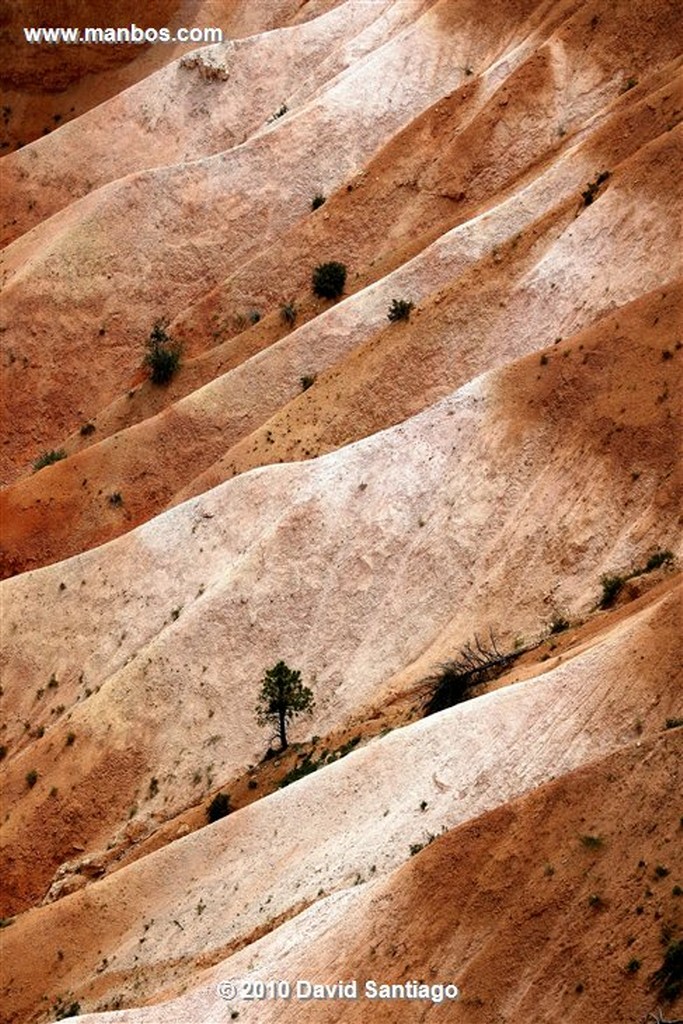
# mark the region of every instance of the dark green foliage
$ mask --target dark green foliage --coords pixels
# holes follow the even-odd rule
[[[623,587],[627,577],[616,575],[606,574],[601,577],[601,583],[603,591],[599,604],[600,608],[605,609],[612,606]]]
[[[35,472],[60,460],[67,458],[67,454],[64,449],[52,450],[43,452],[42,455],[33,462],[33,470]]]
[[[669,942],[662,965],[652,976],[652,981],[657,987],[661,998],[667,1001],[672,1001],[678,997],[683,990],[683,939]]]
[[[143,362],[148,371],[150,380],[154,385],[166,385],[180,369],[181,345],[173,340],[167,333],[165,322],[157,321],[154,325],[146,344],[147,350]]]
[[[521,650],[504,655],[498,650],[494,636],[490,634],[489,646],[484,646],[476,635],[473,642],[468,642],[461,650],[458,657],[442,664],[437,672],[425,681],[432,691],[426,706],[426,714],[436,713],[471,698],[477,686],[502,674],[522,652]]]
[[[259,322],[261,318],[261,313],[257,310],[251,310],[249,314],[249,320],[251,324],[255,324]]]
[[[65,744],[67,746],[72,746],[74,743],[76,738],[76,734],[72,731],[67,733]]]
[[[635,973],[639,970],[641,966],[641,962],[636,958],[632,958],[627,965],[626,970],[629,973]]]
[[[272,121],[280,118],[285,115],[288,111],[288,107],[286,103],[283,103],[271,116],[269,120]]]
[[[316,379],[316,375],[303,375],[300,379],[302,390],[304,391],[311,387],[315,383]]]
[[[280,311],[281,321],[291,328],[296,321],[297,315],[297,311],[294,302],[288,302],[281,307]]]
[[[671,566],[674,563],[675,557],[673,553],[669,550],[658,550],[649,557],[646,563],[644,571],[649,572],[661,567],[663,565]]]
[[[123,503],[123,499],[121,493],[117,491],[110,494],[108,499],[110,504],[114,507],[120,507]]]
[[[683,718],[672,717],[674,718],[667,718],[665,722],[665,728],[670,729],[677,728],[683,726]]]
[[[208,822],[212,823],[228,815],[231,811],[229,794],[223,793],[217,793],[210,803],[207,809]]]
[[[92,434],[96,429],[95,425],[91,422],[87,422],[82,425],[80,429],[80,436],[88,436]]]
[[[37,770],[33,769],[26,773],[26,782],[29,788],[33,788],[38,780],[38,775]]]
[[[334,299],[339,297],[343,291],[346,280],[346,266],[338,261],[332,261],[318,265],[312,273],[312,287],[314,294],[322,298]]]
[[[259,725],[276,724],[282,751],[288,747],[286,733],[286,724],[299,714],[311,714],[314,708],[314,700],[312,691],[302,684],[300,671],[290,669],[283,661],[279,661],[273,668],[267,670],[261,684],[261,689],[255,710]]]
[[[598,850],[603,844],[603,840],[601,836],[593,834],[587,834],[580,837],[582,845],[583,845],[588,849]]]
[[[390,306],[387,316],[390,321],[395,322],[403,320],[408,320],[414,305],[412,301],[400,299],[393,299]]]
[[[317,193],[311,201],[311,210],[314,211],[323,205],[326,201],[326,197],[320,193]]]

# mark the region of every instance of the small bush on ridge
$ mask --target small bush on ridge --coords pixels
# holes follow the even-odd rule
[[[46,451],[37,459],[33,463],[33,468],[34,472],[63,459],[67,458],[67,452],[63,449]]]
[[[414,305],[412,301],[401,299],[393,299],[387,315],[389,320],[393,322],[404,320],[408,320]]]
[[[312,276],[312,287],[314,294],[322,298],[334,299],[339,297],[343,291],[346,280],[346,266],[338,261],[331,261],[318,265],[314,270]]]

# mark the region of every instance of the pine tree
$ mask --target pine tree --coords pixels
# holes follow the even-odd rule
[[[272,723],[277,726],[282,751],[288,747],[286,732],[286,726],[296,715],[313,713],[314,699],[312,691],[302,684],[300,671],[290,669],[283,661],[279,661],[273,668],[267,670],[261,684],[261,689],[255,709],[258,723],[262,726]]]

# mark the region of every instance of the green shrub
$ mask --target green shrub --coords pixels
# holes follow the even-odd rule
[[[672,565],[675,560],[674,554],[669,550],[658,550],[649,557],[646,563],[644,571],[649,572],[661,567],[663,565]]]
[[[316,194],[311,201],[311,210],[314,211],[323,205],[326,201],[326,197],[320,193],[316,193]]]
[[[395,322],[403,320],[408,320],[414,305],[412,301],[401,299],[393,299],[390,306],[387,316],[391,322]]]
[[[632,958],[627,965],[626,970],[629,973],[635,973],[639,970],[641,966],[641,962],[636,958]]]
[[[255,324],[259,322],[261,318],[261,313],[257,310],[251,310],[249,313],[249,320],[251,324]]]
[[[314,270],[312,276],[312,287],[314,294],[319,297],[333,299],[337,298],[342,294],[346,280],[346,266],[336,260],[318,265]]]
[[[122,493],[117,491],[110,494],[108,500],[110,505],[114,507],[120,507],[123,503]]]
[[[88,436],[92,434],[96,429],[95,425],[91,422],[87,422],[82,425],[79,432],[81,436]]]
[[[33,788],[37,782],[38,778],[37,770],[33,769],[26,773],[26,782],[29,788]]]
[[[599,849],[603,844],[603,840],[601,836],[594,834],[585,834],[580,837],[582,845],[589,849]]]
[[[210,803],[207,809],[207,817],[210,824],[228,815],[231,811],[229,794],[223,793],[217,793]]]
[[[33,471],[36,472],[45,467],[63,459],[67,458],[67,454],[64,449],[52,450],[43,452],[42,455],[33,462]]]
[[[601,583],[603,591],[599,604],[600,609],[605,609],[612,606],[623,587],[627,577],[616,575],[606,574],[601,577]]]
[[[303,375],[300,379],[302,390],[304,391],[310,388],[315,383],[316,379],[316,375]]]
[[[154,325],[146,345],[147,350],[143,362],[148,371],[150,381],[156,385],[163,385],[168,383],[179,370],[181,361],[181,345],[173,340],[167,333],[165,322],[157,321]]]
[[[667,718],[665,722],[665,728],[668,729],[679,728],[677,727],[683,726],[683,718],[672,717],[674,718]]]
[[[283,305],[280,310],[281,321],[291,328],[294,324],[297,317],[297,311],[294,302],[290,302]]]

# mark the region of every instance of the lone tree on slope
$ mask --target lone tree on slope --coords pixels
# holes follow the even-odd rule
[[[290,669],[283,661],[279,661],[273,668],[267,670],[263,679],[256,707],[257,723],[262,726],[272,723],[277,725],[281,747],[283,751],[287,748],[286,723],[299,714],[311,714],[314,707],[314,699],[312,691],[302,684],[300,671]]]

